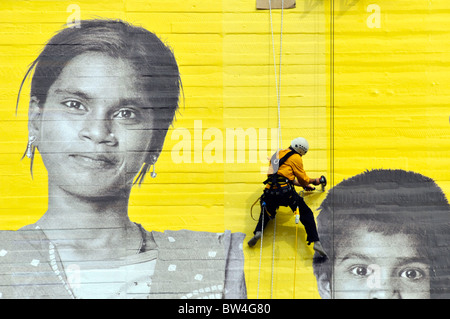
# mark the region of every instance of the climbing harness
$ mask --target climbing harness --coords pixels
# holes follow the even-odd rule
[[[267,192],[272,195],[276,195],[294,190],[293,182],[281,175],[277,173],[279,169],[287,160],[290,157],[297,152],[290,147],[290,151],[286,154],[280,159],[278,157],[279,152],[277,152],[272,156],[271,160],[273,172],[268,177],[263,183],[264,185],[269,184],[270,187]]]

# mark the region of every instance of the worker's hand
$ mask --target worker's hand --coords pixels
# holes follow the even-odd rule
[[[303,190],[308,191],[314,191],[315,189],[316,188],[309,185],[303,188],[305,189]]]
[[[312,183],[314,185],[320,185],[320,178],[317,178],[313,180]]]

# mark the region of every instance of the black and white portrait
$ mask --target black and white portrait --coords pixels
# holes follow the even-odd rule
[[[63,29],[51,38],[26,72],[25,79],[31,78],[31,90],[29,95],[28,136],[24,157],[29,159],[32,174],[33,162],[37,156],[41,157],[48,175],[48,207],[39,220],[16,231],[0,231],[0,293],[3,298],[246,298],[246,290],[243,266],[242,233],[218,233],[184,230],[158,232],[146,229],[130,219],[128,213],[130,193],[147,178],[156,176],[155,165],[162,150],[167,131],[174,119],[182,89],[180,74],[173,50],[152,32],[121,20],[95,19],[80,21],[80,27]],[[22,91],[22,99],[27,93]]]
[[[435,181],[419,173],[397,169],[379,169],[364,172],[342,181],[331,189],[322,203],[317,220],[319,233],[329,254],[329,259],[316,254],[313,261],[313,265],[320,295],[324,299],[440,299],[449,297],[450,263],[448,251],[450,220],[450,208],[447,198]]]

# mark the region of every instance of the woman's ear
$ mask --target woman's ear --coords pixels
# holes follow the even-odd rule
[[[41,123],[41,118],[42,108],[39,103],[39,101],[36,97],[32,96],[30,100],[29,106],[28,119],[28,126],[29,136],[35,136],[37,140],[39,138]]]
[[[327,274],[325,273],[321,273],[320,275],[316,276],[318,288],[319,293],[322,299],[331,299],[331,288],[330,281]]]
[[[150,149],[149,150],[147,159],[147,163],[154,165],[159,157],[160,154],[162,150],[168,129],[159,128],[154,130],[150,145]]]

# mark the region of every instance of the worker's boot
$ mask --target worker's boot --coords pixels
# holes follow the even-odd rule
[[[325,251],[320,242],[321,241],[316,241],[315,240],[313,249],[317,252],[323,257],[327,257],[327,255]]]
[[[253,237],[248,241],[248,245],[251,247],[252,247],[257,243],[260,238],[261,238],[262,234],[260,231],[257,231]]]

